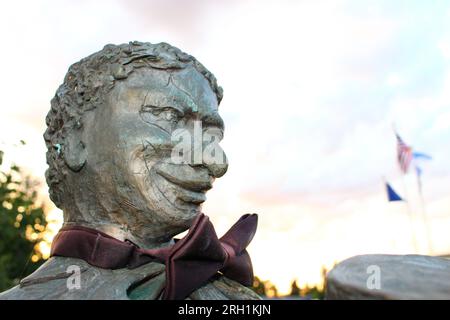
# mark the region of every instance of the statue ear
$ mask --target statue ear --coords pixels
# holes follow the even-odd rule
[[[87,151],[84,145],[79,136],[78,132],[71,132],[66,139],[63,150],[63,154],[64,160],[66,164],[72,171],[77,172],[81,170],[85,164],[87,160]]]

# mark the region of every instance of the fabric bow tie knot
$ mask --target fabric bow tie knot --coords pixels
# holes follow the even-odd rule
[[[246,249],[255,234],[257,225],[257,214],[249,214],[242,216],[229,230],[226,234],[219,239],[209,218],[203,214],[199,214],[193,223],[186,236],[176,242],[173,246],[157,249],[142,249],[129,242],[120,241],[100,231],[80,226],[63,227],[53,241],[51,255],[80,258],[97,267],[111,269],[128,268],[132,269],[153,261],[160,261],[166,265],[166,283],[162,299],[184,299],[193,291],[204,285],[210,279],[219,272],[225,276],[246,286],[252,285],[253,279],[253,271],[250,257]]]

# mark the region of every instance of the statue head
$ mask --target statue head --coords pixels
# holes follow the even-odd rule
[[[156,246],[167,241],[175,235],[187,229],[200,210],[206,193],[212,186],[214,179],[225,174],[228,162],[218,144],[223,134],[223,122],[218,112],[218,106],[222,98],[222,90],[217,84],[215,77],[193,57],[166,43],[155,44],[132,42],[120,45],[110,45],[72,65],[53,99],[46,121],[48,127],[44,135],[47,148],[47,162],[49,166],[46,175],[50,196],[54,203],[64,211],[64,224],[80,224],[103,230],[119,238],[125,238],[145,246]],[[207,149],[211,144],[215,144],[209,150],[214,159],[204,157],[203,149]]]

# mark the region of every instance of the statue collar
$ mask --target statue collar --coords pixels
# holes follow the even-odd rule
[[[225,276],[246,286],[253,285],[253,270],[250,257],[246,249],[255,234],[257,226],[257,214],[245,214],[219,239],[212,224],[207,216],[203,214],[199,214],[194,221],[186,236],[179,240],[173,246],[155,249],[143,249],[128,241],[122,241],[110,236],[103,232],[82,226],[69,226],[61,228],[52,243],[51,256],[57,256],[70,257],[82,259],[94,266],[106,269],[134,268],[150,262],[160,262],[165,264],[166,276],[166,285],[162,293],[162,299],[184,299],[193,291],[204,285],[215,275],[219,272]]]

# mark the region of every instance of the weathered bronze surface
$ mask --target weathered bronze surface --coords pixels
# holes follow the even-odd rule
[[[144,248],[155,248],[172,244],[174,236],[188,229],[194,218],[200,212],[207,191],[212,188],[213,181],[226,173],[228,165],[224,154],[221,161],[187,161],[179,163],[173,161],[173,150],[179,140],[175,139],[177,130],[192,132],[200,122],[202,130],[216,133],[208,136],[217,143],[222,137],[224,126],[217,109],[222,97],[222,89],[217,85],[215,77],[193,57],[166,43],[155,44],[132,42],[128,44],[106,46],[100,51],[72,65],[53,99],[46,121],[48,127],[44,135],[47,147],[47,162],[49,166],[46,176],[51,198],[64,214],[64,225],[82,225],[102,231],[121,240],[128,240]],[[156,299],[164,284],[164,266],[157,263],[151,263],[134,270],[106,270],[94,267],[81,260],[54,256],[36,272],[21,281],[20,285],[0,294],[0,299]],[[252,291],[231,280],[219,276],[192,294],[190,299],[259,299]],[[73,265],[80,267],[81,289],[68,289],[67,282],[72,274],[66,271]],[[215,157],[223,153],[219,146],[215,143]],[[202,140],[199,147],[208,142]]]
[[[352,300],[371,299],[381,300],[416,299],[450,299],[450,260],[445,258],[419,255],[389,255],[374,254],[356,256],[343,261],[334,267],[327,276],[326,299]]]

